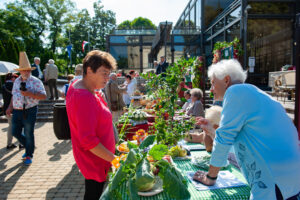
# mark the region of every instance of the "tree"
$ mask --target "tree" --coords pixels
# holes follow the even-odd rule
[[[152,22],[152,21],[146,18],[140,17],[136,18],[131,22],[131,27],[134,29],[156,29],[156,27]]]
[[[74,21],[73,13],[71,12],[76,9],[75,8],[74,3],[70,0],[24,0],[26,6],[31,9],[32,12],[34,12],[33,16],[36,15],[38,16],[46,22],[48,30],[50,31],[49,38],[51,42],[51,49],[54,53],[55,52],[57,45],[57,41],[60,36],[61,32],[62,32],[63,26]]]
[[[116,25],[115,13],[109,10],[105,10],[103,9],[103,5],[101,5],[101,0],[98,0],[98,1],[94,3],[94,8],[95,16],[92,18],[91,25],[92,30],[91,39],[90,39],[92,44],[98,43],[97,47],[102,50],[106,50],[105,49],[106,36],[109,35]]]
[[[132,29],[131,25],[131,21],[127,20],[124,21],[120,24],[119,24],[117,28],[120,29]]]
[[[139,18],[136,18],[132,21],[126,20],[121,23],[118,25],[118,29],[155,29],[157,28],[153,23],[152,21],[146,18],[141,17],[137,17]]]

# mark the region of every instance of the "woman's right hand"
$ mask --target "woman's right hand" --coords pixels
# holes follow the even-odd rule
[[[204,131],[207,134],[211,136],[214,136],[215,134],[215,130],[210,122],[206,119],[202,117],[197,117],[196,120],[196,125],[200,125],[200,126]]]

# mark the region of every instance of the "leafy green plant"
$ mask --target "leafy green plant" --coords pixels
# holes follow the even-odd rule
[[[187,121],[181,123],[174,121],[174,117],[177,106],[176,101],[178,100],[178,96],[176,90],[182,80],[187,72],[187,70],[193,66],[195,61],[195,58],[186,59],[182,58],[177,62],[167,68],[167,71],[164,77],[162,74],[158,75],[158,76],[152,73],[142,76],[147,80],[147,84],[148,94],[153,96],[156,100],[156,108],[155,129],[156,140],[158,144],[166,144],[171,146],[177,144],[177,140],[178,141],[185,137],[183,133],[191,128],[191,124],[185,122]]]

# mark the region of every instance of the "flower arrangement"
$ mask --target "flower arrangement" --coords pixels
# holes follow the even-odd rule
[[[204,79],[203,75],[204,71],[204,60],[202,56],[200,56],[196,58],[193,64],[192,73],[193,71],[194,77],[192,81],[193,88],[201,88],[203,92],[204,90],[204,84],[203,86],[204,80],[202,79]]]
[[[226,49],[224,48],[232,47],[233,49],[233,53],[232,58],[236,59],[240,59],[239,58],[243,53],[242,47],[238,38],[236,38],[231,42],[227,42],[225,41],[221,42],[217,42],[215,43],[213,52],[214,56],[213,63],[215,63],[219,62],[222,58],[222,50]]]

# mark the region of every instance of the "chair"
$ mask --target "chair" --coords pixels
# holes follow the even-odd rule
[[[295,92],[296,80],[296,76],[295,72],[288,72],[290,73],[283,74],[282,80],[283,78],[282,85],[283,86],[279,86],[279,89],[281,93],[284,98],[284,102],[285,104],[285,100],[290,94],[293,98]]]

